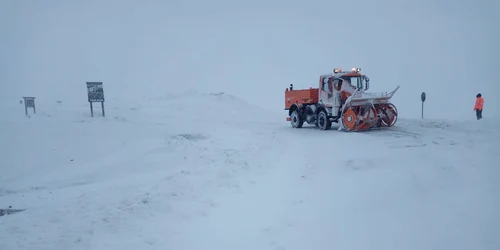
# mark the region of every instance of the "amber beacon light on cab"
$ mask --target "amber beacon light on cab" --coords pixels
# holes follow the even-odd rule
[[[343,129],[347,131],[362,131],[376,128],[387,127],[391,127],[396,123],[398,114],[395,106],[389,101],[400,86],[397,86],[392,92],[372,93],[366,92],[369,88],[370,81],[367,75],[362,74],[360,68],[354,68],[350,71],[343,71],[342,68],[335,68],[332,74],[321,75],[319,79],[319,88],[314,88],[294,90],[292,85],[285,92],[285,110],[288,110],[289,115],[286,121],[290,121],[293,128],[301,128],[306,121],[309,124],[315,124],[319,129],[326,130],[330,130],[333,122],[340,124],[339,129]]]

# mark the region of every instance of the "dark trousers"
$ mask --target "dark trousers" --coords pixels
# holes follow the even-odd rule
[[[482,110],[476,110],[476,112],[477,120],[483,119],[482,118]]]

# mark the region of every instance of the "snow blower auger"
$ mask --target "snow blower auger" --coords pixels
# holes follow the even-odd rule
[[[306,121],[309,124],[315,124],[319,129],[326,130],[330,129],[333,122],[341,124],[339,128],[348,131],[363,131],[375,128],[386,127],[391,127],[396,123],[398,114],[395,106],[389,101],[399,88],[399,85],[392,92],[374,93],[364,92],[369,89],[369,77],[360,73],[361,68],[353,68],[352,71],[345,72],[340,68],[335,68],[333,74],[329,74],[321,75],[319,81],[319,88],[314,88],[294,90],[292,85],[285,92],[285,110],[288,110],[289,114],[286,121],[290,121],[293,128],[301,128]]]

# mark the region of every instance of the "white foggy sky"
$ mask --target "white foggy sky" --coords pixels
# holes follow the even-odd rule
[[[43,109],[42,103],[60,101],[87,104],[85,81],[103,81],[108,108],[112,104],[111,98],[136,98],[159,96],[192,88],[202,91],[223,91],[237,96],[249,102],[286,114],[284,110],[284,90],[292,82],[296,88],[317,87],[319,75],[330,72],[336,67],[348,68],[359,67],[371,78],[371,91],[390,91],[401,85],[393,100],[400,112],[400,117],[420,117],[420,92],[427,91],[426,118],[473,119],[476,114],[472,111],[476,93],[481,92],[485,99],[484,117],[500,116],[500,102],[497,98],[500,81],[495,76],[500,70],[498,43],[500,30],[500,4],[495,0],[471,0],[371,1],[262,1],[179,1],[175,0],[155,1],[38,1],[0,0],[0,79],[3,89],[0,95],[3,103],[15,103],[24,95],[37,96],[38,109]]]

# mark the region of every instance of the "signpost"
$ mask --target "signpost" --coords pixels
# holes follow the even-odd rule
[[[33,108],[34,113],[36,114],[35,101],[35,97],[23,97],[25,106],[25,113],[27,117],[28,115],[28,108]]]
[[[88,100],[90,104],[91,115],[92,117],[94,116],[93,111],[93,103],[96,102],[101,102],[102,114],[104,118],[105,116],[104,102],[103,83],[101,82],[87,82],[86,85],[87,83]]]
[[[422,109],[422,119],[424,119],[424,103],[426,99],[426,93],[424,92],[421,93]]]

